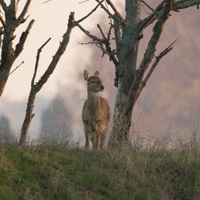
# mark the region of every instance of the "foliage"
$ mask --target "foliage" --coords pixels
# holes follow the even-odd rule
[[[0,192],[1,200],[13,199],[51,199],[55,200],[66,199],[131,199],[149,200],[154,199],[176,199],[187,200],[198,199],[200,194],[200,172],[199,168],[200,164],[200,153],[187,150],[175,151],[144,151],[137,151],[126,148],[122,150],[107,150],[99,152],[80,150],[82,149],[72,149],[57,147],[32,146],[24,148],[13,146],[2,147],[0,149]]]

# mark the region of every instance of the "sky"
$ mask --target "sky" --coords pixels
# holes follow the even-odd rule
[[[29,16],[26,22],[19,27],[16,32],[16,37],[14,41],[15,44],[19,41],[20,35],[26,28],[31,20],[34,19],[35,21],[25,44],[24,50],[15,62],[12,69],[14,69],[22,62],[24,62],[15,72],[11,74],[1,99],[0,104],[0,115],[4,114],[8,117],[14,130],[15,131],[19,132],[25,113],[26,103],[25,103],[28,98],[30,88],[30,84],[33,74],[37,51],[44,42],[49,38],[51,38],[50,42],[46,45],[41,54],[36,81],[40,78],[42,74],[47,68],[58,47],[63,35],[67,28],[68,19],[70,12],[75,12],[75,19],[77,20],[83,17],[96,6],[95,1],[86,1],[76,0],[72,1],[68,0],[52,0],[44,4],[45,0],[33,0],[28,11],[27,16]],[[66,50],[58,64],[53,74],[37,96],[36,101],[36,112],[45,108],[54,97],[59,93],[63,94],[73,92],[73,88],[79,87],[80,83],[83,83],[82,79],[79,83],[76,83],[80,71],[87,67],[84,64],[90,54],[89,48],[84,48],[84,54],[80,51],[81,45],[78,43],[82,42],[84,35],[78,28],[74,28],[72,32],[70,41]],[[30,130],[37,132],[40,126],[40,116],[32,121]],[[92,27],[92,21],[98,16],[98,12],[93,15],[94,19],[88,19],[82,23],[84,25],[88,28]],[[25,0],[21,0],[18,7],[18,14],[21,10],[26,1]],[[42,99],[43,107],[38,107],[37,102],[38,99]],[[61,87],[67,89],[64,91],[59,91]],[[4,2],[8,3],[11,1],[6,1]]]
[[[16,42],[19,37],[21,32],[25,29],[31,19],[34,19],[35,21],[30,33],[23,52],[14,64],[13,69],[17,66],[24,60],[24,64],[19,67],[10,77],[7,85],[3,95],[3,100],[16,101],[20,101],[27,97],[29,90],[30,86],[30,82],[33,72],[36,56],[37,50],[49,37],[53,38],[43,50],[41,56],[39,69],[38,74],[38,79],[47,67],[58,46],[67,27],[68,17],[71,11],[75,11],[75,17],[77,20],[85,15],[88,11],[94,7],[94,1],[88,1],[88,2],[79,4],[80,1],[53,0],[46,3],[41,3],[45,1],[41,0],[39,1],[32,1],[29,11],[26,15],[30,15],[26,23],[21,26],[17,32]],[[70,64],[73,61],[75,52],[74,45],[81,41],[82,33],[81,35],[77,28],[73,30],[71,39],[68,47],[66,52],[59,63],[55,72],[51,78],[51,82],[47,84],[46,88],[40,95],[47,97],[49,96],[48,87],[50,87],[51,91],[51,95],[55,94],[57,89],[57,84],[62,84],[66,82],[65,77],[61,77],[60,75],[65,73],[66,69],[70,74],[72,80],[75,72],[75,71],[71,69]],[[21,0],[19,8],[23,6],[23,1]]]
[[[0,115],[4,114],[9,118],[13,130],[19,132],[24,118],[27,101],[30,89],[30,84],[34,69],[37,51],[46,40],[51,37],[51,41],[43,49],[40,60],[38,73],[36,80],[39,79],[48,66],[59,45],[59,43],[62,39],[62,36],[65,32],[67,27],[68,19],[70,12],[75,12],[75,19],[78,20],[90,12],[96,5],[95,0],[90,0],[86,1],[82,0],[52,0],[46,3],[45,0],[33,0],[26,16],[30,15],[25,23],[20,26],[16,33],[15,43],[17,42],[20,36],[21,32],[25,30],[31,20],[34,18],[35,22],[31,30],[22,53],[13,65],[13,69],[23,61],[25,62],[15,72],[10,75],[9,80],[0,101]],[[31,137],[36,137],[41,124],[41,117],[39,113],[48,107],[53,98],[58,94],[60,94],[62,98],[67,100],[69,96],[75,97],[78,96],[82,97],[81,103],[83,103],[86,93],[85,83],[82,77],[80,80],[80,72],[87,68],[88,59],[92,54],[92,50],[88,45],[83,46],[78,43],[84,42],[84,35],[78,28],[74,28],[71,35],[71,38],[66,51],[59,62],[54,72],[46,84],[38,94],[35,103],[34,113],[36,114],[32,121],[30,129],[32,133]],[[81,24],[87,29],[91,30],[95,28],[95,20],[97,21],[102,10],[100,9]],[[77,127],[79,127],[81,119],[80,116],[81,108],[82,104],[76,105],[76,101],[67,102],[68,106],[72,107],[77,117]],[[185,23],[179,21],[176,25],[179,31],[184,30]],[[24,0],[20,0],[19,9],[19,13],[26,1]],[[176,45],[176,47],[184,43],[180,36]],[[162,40],[166,45],[170,45],[168,40]],[[106,96],[106,91],[104,91],[102,96]],[[174,35],[172,42],[177,38]],[[81,93],[76,94],[77,90]],[[195,8],[194,12],[197,12]],[[177,13],[173,13],[174,16]]]

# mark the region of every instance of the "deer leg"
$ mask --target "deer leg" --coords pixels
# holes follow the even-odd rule
[[[102,132],[101,134],[100,143],[100,147],[102,151],[104,149],[105,141],[105,137],[106,139],[105,134],[105,132]]]
[[[96,132],[91,133],[93,134],[91,138],[93,149],[97,149],[98,148],[97,143],[97,141]]]
[[[96,135],[97,149],[100,150],[101,146],[101,128],[102,124],[101,120],[97,120],[96,125]]]
[[[90,143],[89,145],[90,141],[90,132],[87,124],[85,122],[84,124],[85,138],[85,148],[88,149],[90,148]]]
[[[101,139],[99,134],[97,131],[92,134],[94,134],[91,140],[93,145],[93,149],[98,150],[100,149],[100,139]]]
[[[100,150],[101,146],[101,133],[99,131],[97,134],[97,149]]]
[[[89,143],[90,139],[89,141],[89,136],[90,135],[86,134],[86,138],[85,147],[87,149],[89,149]]]

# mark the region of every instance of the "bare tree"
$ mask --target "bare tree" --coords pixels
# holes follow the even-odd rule
[[[33,113],[34,103],[36,96],[36,95],[41,89],[45,83],[46,83],[50,76],[52,74],[56,67],[58,62],[65,51],[70,39],[71,32],[74,26],[74,13],[72,12],[69,16],[68,25],[67,29],[60,44],[47,69],[41,77],[39,81],[35,83],[35,80],[37,72],[40,56],[41,51],[50,40],[50,37],[38,50],[38,54],[37,52],[35,67],[34,72],[31,83],[31,88],[29,96],[27,105],[25,118],[22,126],[20,138],[19,143],[22,146],[26,144],[27,136],[28,136],[28,132],[31,122],[32,119],[34,115]]]
[[[117,93],[113,117],[113,125],[109,142],[109,146],[113,148],[122,146],[122,145],[130,141],[130,134],[131,118],[134,106],[138,98],[150,77],[161,59],[172,50],[173,43],[171,44],[161,52],[155,55],[157,46],[165,24],[171,14],[170,11],[179,11],[186,8],[197,5],[197,9],[200,2],[200,0],[164,0],[154,9],[143,0],[125,0],[125,17],[124,19],[114,4],[109,0],[96,0],[97,6],[87,15],[81,19],[75,22],[75,25],[79,27],[88,37],[92,39],[90,43],[94,44],[101,49],[103,53],[109,56],[110,60],[114,63],[116,71],[115,85],[117,88]],[[100,25],[97,26],[102,36],[102,39],[92,34],[81,25],[81,22],[91,15],[99,6],[105,11],[109,18],[110,22],[110,27],[107,33],[105,33]],[[140,41],[143,37],[143,30],[153,23],[154,22],[152,35],[150,38],[143,57],[139,65],[137,65],[138,51]],[[142,3],[149,9],[151,13],[143,19],[141,19],[141,7]],[[114,38],[115,46],[113,49],[111,40]],[[109,8],[111,8],[111,12]]]
[[[0,96],[1,96],[3,92],[5,87],[12,67],[14,62],[23,50],[27,37],[34,22],[34,20],[31,20],[28,25],[26,30],[22,33],[19,41],[15,47],[14,48],[13,42],[15,38],[15,32],[18,27],[28,19],[25,17],[29,7],[31,0],[27,0],[20,14],[17,14],[17,10],[19,2],[18,0],[11,0],[9,5],[6,4],[4,0],[0,0],[0,4],[3,11],[0,12],[0,19],[2,26],[1,28],[0,26],[0,41],[1,51],[0,72]]]

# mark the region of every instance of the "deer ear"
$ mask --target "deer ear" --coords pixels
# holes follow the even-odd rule
[[[87,80],[88,80],[89,76],[89,72],[86,70],[84,70],[84,79]]]
[[[99,71],[95,71],[94,76],[100,77],[99,76]]]

